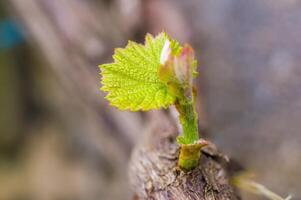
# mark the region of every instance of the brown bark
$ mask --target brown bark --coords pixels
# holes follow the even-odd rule
[[[179,148],[176,142],[177,130],[175,122],[163,112],[157,112],[152,115],[150,120],[152,124],[148,130],[144,139],[136,148],[133,152],[129,168],[129,176],[137,199],[141,200],[144,199],[169,200],[177,199],[178,200],[207,200],[211,199],[222,200],[229,199],[234,200],[239,198],[234,188],[230,185],[229,181],[231,177],[230,168],[230,163],[228,158],[220,153],[212,143],[202,149],[202,155],[198,167],[187,173],[182,171],[177,168],[177,160],[179,152]]]

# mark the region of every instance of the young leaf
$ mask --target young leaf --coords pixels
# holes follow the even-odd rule
[[[160,66],[161,56],[164,44],[170,43],[171,53],[177,54],[181,47],[176,41],[170,39],[166,33],[161,33],[154,38],[152,35],[148,34],[146,37],[145,45],[138,44],[134,42],[129,41],[128,45],[124,48],[117,48],[113,56],[114,62],[112,63],[100,65],[102,77],[102,90],[108,93],[106,97],[109,100],[110,104],[122,110],[128,109],[132,111],[156,109],[163,107],[165,108],[174,103],[176,98],[169,90],[165,83],[164,83],[159,79],[158,72]]]

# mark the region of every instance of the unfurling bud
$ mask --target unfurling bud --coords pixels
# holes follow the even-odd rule
[[[194,51],[191,46],[187,44],[176,54],[172,54],[170,47],[170,43],[167,39],[162,50],[160,62],[161,66],[159,70],[159,79],[163,82],[173,91],[175,95],[179,94],[183,94],[183,91],[187,96],[191,96],[192,84],[193,77],[196,73],[195,68],[196,70],[196,61],[194,57]]]
[[[191,46],[186,44],[182,49],[179,55],[174,57],[174,66],[175,74],[177,78],[180,82],[184,84],[188,84],[190,86],[192,85],[193,73],[193,72],[195,69],[195,65],[194,52]]]

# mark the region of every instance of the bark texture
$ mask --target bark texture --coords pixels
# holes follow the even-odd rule
[[[228,182],[231,177],[230,168],[230,163],[228,158],[220,153],[212,143],[202,149],[202,155],[198,167],[189,172],[183,172],[177,168],[177,162],[179,151],[179,147],[176,142],[177,130],[177,125],[172,119],[162,112],[152,113],[151,121],[153,125],[148,129],[143,141],[139,144],[133,152],[129,168],[129,176],[137,199],[141,200],[144,199],[169,200],[177,199],[178,200],[224,200],[229,199],[233,200],[240,199],[235,190]]]

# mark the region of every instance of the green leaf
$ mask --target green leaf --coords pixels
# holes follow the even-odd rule
[[[156,109],[163,107],[165,108],[174,103],[176,98],[169,90],[167,86],[159,79],[158,72],[160,65],[160,58],[164,44],[168,39],[170,42],[171,53],[175,54],[179,52],[181,47],[176,41],[170,39],[166,33],[161,33],[154,38],[152,35],[148,34],[146,37],[145,45],[138,44],[134,42],[129,41],[128,45],[124,48],[117,48],[113,56],[114,62],[112,63],[100,65],[102,78],[102,90],[108,93],[106,97],[109,100],[110,104],[122,110],[128,109],[132,111]]]

